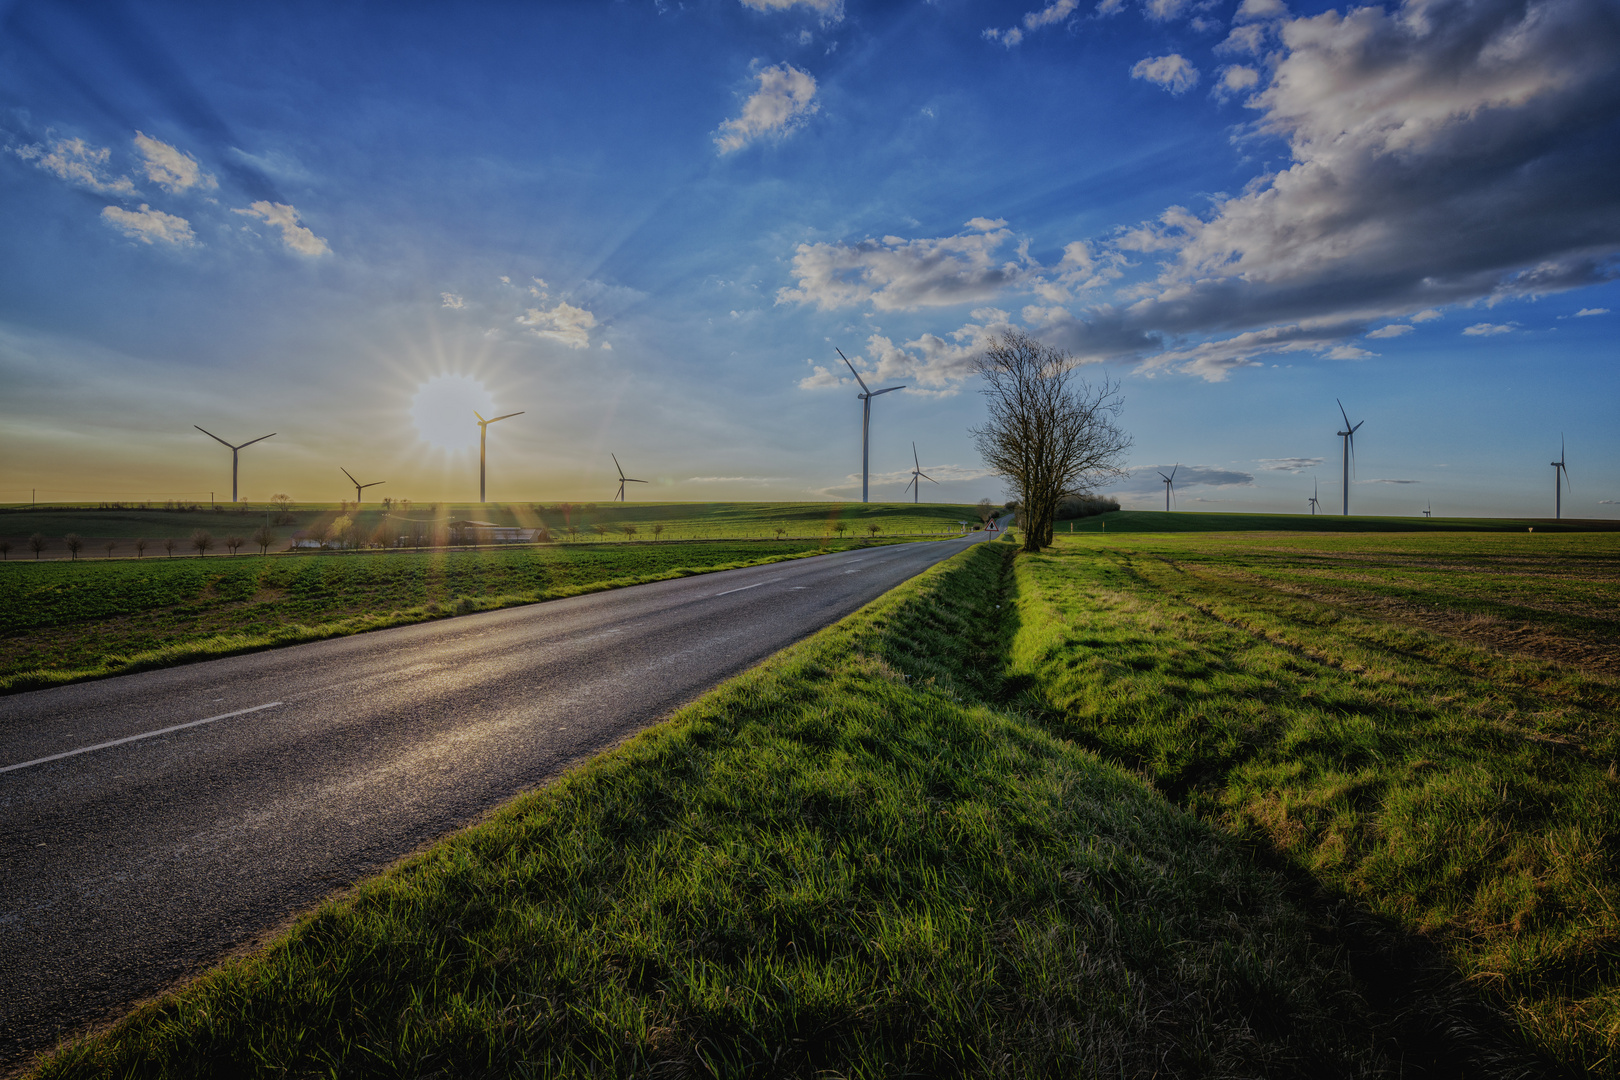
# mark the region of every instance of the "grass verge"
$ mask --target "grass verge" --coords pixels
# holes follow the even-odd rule
[[[1495,540],[1469,556],[1467,540],[1401,540],[1355,550],[1267,539],[1059,536],[1051,553],[1018,559],[1019,630],[1010,665],[1029,707],[1042,710],[1051,731],[1138,771],[1169,797],[1279,856],[1298,873],[1442,950],[1471,985],[1511,1013],[1528,1043],[1575,1072],[1620,1076],[1620,794],[1620,683],[1562,664],[1498,652],[1383,618],[1364,601],[1399,594],[1429,607],[1469,610],[1496,595],[1526,597],[1515,616],[1576,634],[1585,626],[1562,609],[1613,603],[1616,542],[1568,538],[1549,551],[1532,540]],[[1473,574],[1429,572],[1441,557],[1481,559]],[[1414,558],[1394,569],[1399,548]]]
[[[393,626],[846,549],[857,544],[787,542],[556,547],[475,552],[367,553],[281,558],[160,559],[93,563],[22,563],[0,566],[0,695],[341,636]]]
[[[1006,639],[1008,545],[979,545],[707,696],[660,726],[317,911],[266,952],[224,965],[177,996],[147,1006],[104,1035],[65,1047],[39,1067],[39,1077],[236,1075],[613,1075],[1358,1076],[1390,1072],[1342,965],[1288,902],[1278,876],[1252,866],[1231,838],[1152,794],[1136,778],[1013,714],[991,707]]]

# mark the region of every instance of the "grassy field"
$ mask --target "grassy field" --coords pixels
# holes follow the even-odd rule
[[[1127,534],[1110,524],[1108,533],[1061,534],[1051,553],[1018,560],[1018,632],[1009,669],[1052,732],[1141,773],[1165,796],[1246,838],[1322,889],[1438,947],[1465,980],[1513,1015],[1526,1041],[1576,1071],[1620,1075],[1620,776],[1620,538],[1612,534],[1397,536]]]
[[[1579,532],[1620,530],[1620,519],[1609,520],[1470,518],[1444,518],[1283,514],[1136,511],[1121,511],[1059,523],[1058,532],[1155,533],[1200,533],[1242,531],[1299,531],[1341,533],[1390,532],[1529,532]]]
[[[265,953],[226,964],[179,995],[146,1007],[105,1035],[68,1047],[41,1068],[40,1077],[281,1075],[1158,1076],[1395,1076],[1389,1043],[1325,933],[1291,905],[1281,876],[1250,865],[1239,842],[1153,795],[1136,777],[992,704],[1008,626],[996,613],[1009,585],[1010,544],[976,547],[694,704],[667,723],[314,913]]]
[[[406,623],[856,546],[856,542],[774,541],[616,545],[574,544],[475,551],[325,553],[264,558],[255,556],[0,564],[0,694],[336,636]]]
[[[206,530],[214,536],[216,557],[224,553],[223,539],[231,533],[245,538],[268,524],[276,537],[271,551],[284,549],[292,539],[345,516],[354,520],[368,537],[386,522],[394,535],[410,532],[412,524],[441,525],[455,519],[488,521],[498,525],[549,529],[561,543],[775,538],[779,528],[788,539],[868,536],[873,525],[882,536],[959,532],[958,521],[979,521],[972,507],[943,504],[873,503],[627,503],[587,504],[418,504],[384,508],[379,503],[300,505],[284,516],[263,504],[178,509],[84,506],[0,507],[0,541],[12,545],[5,561],[34,561],[36,556],[27,546],[28,537],[38,532],[49,540],[43,559],[70,559],[63,537],[71,532],[85,538],[80,560],[108,558],[104,540],[117,540],[112,558],[137,557],[133,544],[138,537],[151,541],[144,557],[164,558],[163,539],[179,540],[175,556],[195,555],[187,541],[196,530]],[[626,524],[636,529],[633,537],[623,531]]]

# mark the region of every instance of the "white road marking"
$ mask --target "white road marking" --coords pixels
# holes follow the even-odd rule
[[[172,726],[166,728],[113,740],[0,768],[0,773],[26,768],[56,760],[170,733],[176,731],[279,706],[284,703],[278,701]]]
[[[751,585],[729,590],[711,595],[714,597],[728,595],[735,592],[747,590],[758,587],[768,582],[759,582]]]

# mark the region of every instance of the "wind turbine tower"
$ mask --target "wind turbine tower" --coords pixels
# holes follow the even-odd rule
[[[851,371],[863,392],[857,395],[863,403],[862,461],[862,502],[868,502],[868,473],[869,443],[870,402],[873,397],[905,388],[904,385],[882,389],[874,392],[870,390],[841,351],[834,347]]]
[[[480,504],[486,502],[486,450],[487,428],[490,424],[518,415],[522,415],[524,411],[507,414],[486,420],[474,409],[480,429]]]
[[[1423,516],[1428,519],[1432,514],[1432,500],[1426,504],[1426,508],[1423,512]]]
[[[1170,512],[1173,487],[1173,478],[1176,472],[1179,468],[1179,462],[1172,469],[1171,473],[1167,475],[1160,471],[1159,474],[1162,478],[1166,486],[1166,512]]]
[[[920,491],[920,479],[927,479],[931,482],[938,484],[933,478],[929,477],[920,470],[920,462],[918,458],[915,444],[913,441],[914,457],[914,467],[912,478],[906,487],[914,489],[914,505],[918,504]]]
[[[273,433],[241,444],[233,445],[197,425],[193,425],[199,430],[232,450],[232,503],[238,501],[238,455],[240,450],[259,441],[272,437],[277,433]]]
[[[616,455],[609,454],[613,459],[619,475],[619,485],[616,500],[621,502],[625,502],[625,484],[630,483],[648,483],[648,481],[626,477],[622,470],[622,466],[617,462]]]
[[[378,486],[387,482],[374,482],[366,484],[361,484],[350,474],[343,467],[339,468],[356,488],[356,502],[358,507],[361,501],[361,494],[364,489],[373,486]]]
[[[1318,486],[1317,482],[1313,477],[1313,495],[1307,500],[1310,507],[1311,515],[1315,516],[1319,505],[1318,490]]]
[[[1565,454],[1564,439],[1561,434],[1560,458],[1556,461],[1550,463],[1555,470],[1555,520],[1561,519],[1561,489],[1568,484],[1567,468],[1565,464]]]
[[[1348,494],[1353,456],[1353,435],[1365,421],[1351,425],[1341,403],[1337,398],[1346,429],[1337,433],[1344,441],[1342,454],[1343,470],[1342,503],[1344,516],[1348,516]]]

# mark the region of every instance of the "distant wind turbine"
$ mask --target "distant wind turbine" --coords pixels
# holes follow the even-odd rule
[[[1568,485],[1567,468],[1565,464],[1565,453],[1564,438],[1561,433],[1560,459],[1551,463],[1555,470],[1555,519],[1561,519],[1561,492],[1563,487]]]
[[[1426,504],[1426,508],[1423,512],[1423,516],[1427,518],[1431,517],[1432,513],[1432,501],[1430,501]]]
[[[488,425],[518,415],[522,415],[524,411],[507,414],[486,420],[474,409],[480,429],[480,504],[486,502],[486,442]]]
[[[627,477],[623,472],[622,467],[617,461],[616,455],[609,454],[613,459],[619,475],[619,485],[616,500],[621,502],[625,502],[625,484],[630,483],[648,483],[648,481],[637,479]]]
[[[1348,516],[1348,494],[1354,450],[1353,441],[1354,434],[1365,421],[1360,421],[1352,426],[1341,403],[1336,399],[1343,415],[1346,430],[1338,432],[1337,435],[1344,439],[1342,458],[1343,462],[1342,511],[1344,516]]]
[[[1311,515],[1315,516],[1319,505],[1318,492],[1318,485],[1316,479],[1313,477],[1313,495],[1307,500],[1310,507]]]
[[[929,477],[920,470],[920,462],[918,458],[915,445],[913,441],[914,457],[914,468],[911,481],[907,484],[907,488],[914,488],[914,506],[919,501],[920,485],[919,479],[927,479],[931,482],[938,484],[933,478]]]
[[[863,403],[862,460],[862,502],[868,501],[868,458],[870,410],[870,400],[874,397],[904,388],[904,385],[882,389],[874,392],[870,390],[841,351],[835,347],[835,349],[850,369],[863,391],[858,397]]]
[[[232,503],[238,501],[237,491],[238,465],[238,454],[241,449],[260,441],[273,437],[276,432],[238,445],[233,445],[195,424],[194,426],[199,430],[232,450]]]
[[[344,468],[340,467],[340,471],[343,471],[350,481],[356,487],[356,502],[358,507],[361,501],[361,494],[364,489],[373,486],[378,486],[387,482],[374,482],[366,484],[361,484],[350,474]]]
[[[1167,475],[1160,471],[1159,474],[1166,485],[1166,512],[1170,512],[1173,487],[1173,478],[1176,472],[1179,468],[1179,462],[1172,469],[1171,474]]]

